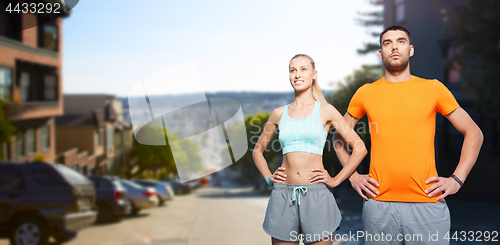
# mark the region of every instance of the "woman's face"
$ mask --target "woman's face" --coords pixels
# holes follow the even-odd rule
[[[307,57],[298,57],[290,61],[289,70],[289,76],[292,87],[296,90],[305,90],[309,88],[312,84],[312,80],[316,78],[317,71],[313,69],[311,62]]]

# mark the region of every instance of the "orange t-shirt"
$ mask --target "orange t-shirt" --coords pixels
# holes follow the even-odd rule
[[[365,113],[368,118],[372,144],[371,149],[371,158],[369,175],[380,184],[379,193],[374,199],[380,201],[411,202],[436,202],[436,196],[429,198],[424,191],[434,183],[426,185],[424,180],[437,175],[435,164],[434,142],[435,136],[435,116],[437,112],[446,115],[457,109],[459,105],[450,91],[438,80],[430,80],[412,76],[412,78],[406,81],[394,83],[386,81],[384,77],[372,83],[364,85],[358,89],[349,103],[348,113],[357,118],[362,118]]]

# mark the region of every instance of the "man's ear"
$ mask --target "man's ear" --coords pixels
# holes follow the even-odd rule
[[[383,60],[382,55],[382,51],[383,50],[379,49],[379,56],[381,60]]]
[[[411,58],[414,54],[414,46],[412,45],[410,45],[410,56]]]

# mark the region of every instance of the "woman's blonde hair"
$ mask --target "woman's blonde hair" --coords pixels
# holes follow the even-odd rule
[[[327,102],[321,90],[317,81],[317,79],[313,79],[312,84],[312,88],[311,86],[313,98],[318,101],[322,102],[327,103]],[[290,62],[294,59],[300,57],[304,57],[309,59],[313,68],[313,71],[315,71],[315,64],[312,58],[309,56],[305,54],[296,54],[290,61]]]

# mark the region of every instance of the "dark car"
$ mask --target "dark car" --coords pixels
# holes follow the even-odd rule
[[[126,189],[120,184],[119,178],[111,176],[89,176],[89,178],[95,188],[96,192],[96,205],[98,208],[98,215],[97,222],[101,222],[118,221],[121,217],[121,216],[130,214],[131,210],[131,205],[128,199]]]
[[[188,184],[190,188],[190,189],[195,190],[201,187],[202,185],[202,184],[199,179],[194,179],[196,180],[192,180],[185,183]]]
[[[190,193],[192,190],[191,185],[188,183],[181,183],[179,179],[177,178],[174,178],[170,179],[165,179],[161,181],[165,182],[170,183],[173,189],[175,194],[177,194],[177,195]]]
[[[11,244],[46,244],[51,236],[59,242],[67,241],[75,236],[78,229],[92,225],[96,219],[97,213],[93,209],[95,198],[94,189],[86,177],[63,165],[44,163],[18,163],[0,162],[0,236],[9,237]]]

